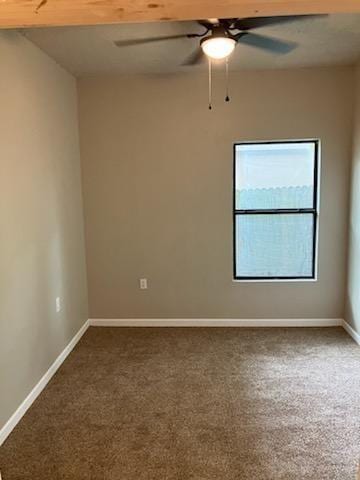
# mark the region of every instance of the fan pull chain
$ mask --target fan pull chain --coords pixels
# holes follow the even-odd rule
[[[209,110],[213,109],[212,108],[212,64],[210,56],[208,59],[208,67],[209,78],[208,76],[209,84]]]
[[[225,64],[226,85],[226,91],[225,102],[229,102],[230,101],[229,90],[229,61],[227,56]]]

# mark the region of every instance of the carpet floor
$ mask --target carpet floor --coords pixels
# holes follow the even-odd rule
[[[296,480],[354,480],[360,453],[360,349],[341,328],[238,329],[194,328],[90,328],[55,376],[0,449],[0,464],[3,480]]]

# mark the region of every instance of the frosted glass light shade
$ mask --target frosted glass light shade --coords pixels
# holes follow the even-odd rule
[[[207,56],[213,59],[223,59],[229,56],[233,51],[237,42],[233,38],[225,37],[211,37],[204,40],[201,44],[202,49]]]

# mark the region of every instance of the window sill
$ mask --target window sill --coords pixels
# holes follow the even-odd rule
[[[317,277],[313,278],[295,279],[232,279],[233,284],[234,283],[309,283],[307,282],[312,283],[319,281]]]

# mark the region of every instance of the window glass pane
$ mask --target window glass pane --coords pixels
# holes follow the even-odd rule
[[[235,193],[236,209],[268,209],[291,208],[312,208],[314,193],[314,172],[315,146],[314,142],[300,143],[252,144],[236,145],[235,168]]]
[[[236,277],[312,277],[314,215],[310,214],[247,214],[245,215],[236,215],[235,221],[236,261]]]

